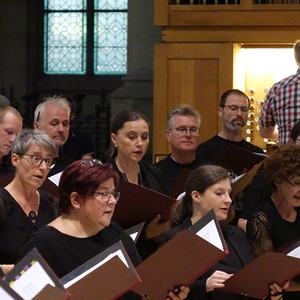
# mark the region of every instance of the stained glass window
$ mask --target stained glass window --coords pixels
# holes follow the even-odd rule
[[[113,74],[117,75],[125,74],[127,70],[127,0],[44,0],[44,72],[47,74],[85,74],[88,69],[93,70],[94,74]],[[88,55],[93,58],[93,66],[87,66],[88,61],[87,58]],[[88,30],[94,30],[90,34]],[[88,47],[89,43],[94,46]],[[94,51],[90,54],[88,51]]]
[[[95,1],[94,38],[94,72],[97,74],[125,74],[127,69],[127,0],[105,1],[97,0],[99,1]]]

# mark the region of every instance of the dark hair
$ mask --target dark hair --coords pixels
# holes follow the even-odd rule
[[[182,199],[177,201],[173,208],[171,219],[173,226],[177,225],[183,222],[187,217],[191,216],[193,209],[193,201],[191,195],[192,191],[197,191],[202,194],[211,186],[217,183],[222,180],[227,179],[231,179],[230,174],[227,170],[220,166],[212,165],[202,165],[191,172],[188,177],[185,186],[185,195]]]
[[[294,141],[292,142],[296,142],[297,139],[300,134],[300,120],[296,122],[291,131],[290,136],[290,138]]]
[[[147,123],[148,127],[149,128],[150,128],[150,124],[147,118],[140,112],[132,110],[124,110],[120,112],[114,117],[114,118],[112,122],[111,131],[112,132],[110,133],[117,134],[119,130],[123,128],[125,123],[139,120],[143,120]],[[111,156],[115,157],[117,154],[117,150],[118,149],[114,148]]]
[[[266,172],[267,176],[271,181],[275,188],[275,183],[279,183],[283,181],[289,177],[289,176],[294,175],[300,176],[300,146],[287,144],[281,146],[270,156],[265,160],[264,165]]]
[[[119,183],[119,175],[113,168],[110,164],[94,163],[94,160],[78,160],[69,165],[63,172],[60,178],[58,191],[59,197],[59,208],[62,213],[68,213],[71,209],[72,205],[70,200],[70,196],[72,192],[76,192],[84,199],[92,195],[98,188],[101,182],[105,181],[113,177],[115,187],[117,188]]]
[[[223,93],[220,99],[219,107],[220,105],[220,107],[224,107],[226,104],[227,99],[229,95],[234,94],[241,96],[243,96],[247,99],[248,103],[248,107],[250,107],[250,100],[248,96],[243,92],[241,90],[235,89],[230,89]]]

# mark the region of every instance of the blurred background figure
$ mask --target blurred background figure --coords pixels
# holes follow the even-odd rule
[[[4,104],[0,103],[0,177],[2,177],[14,171],[13,170],[9,153],[11,150],[12,144],[15,139],[17,134],[21,130],[23,125],[22,118],[21,114],[17,110],[11,106]]]

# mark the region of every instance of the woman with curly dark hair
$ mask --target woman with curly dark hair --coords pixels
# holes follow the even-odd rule
[[[272,155],[265,160],[265,169],[267,177],[271,182],[273,190],[270,199],[259,206],[253,216],[247,221],[247,234],[250,241],[252,243],[254,255],[257,257],[265,252],[274,250],[300,239],[300,146],[287,144],[282,146]],[[285,299],[294,299],[285,296]],[[299,291],[296,297],[300,297]]]

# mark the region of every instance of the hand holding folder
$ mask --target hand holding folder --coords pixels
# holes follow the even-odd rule
[[[259,299],[264,299],[270,292],[269,288],[270,284],[275,283],[279,284],[281,286],[293,278],[300,273],[300,259],[288,256],[282,253],[270,252],[265,252],[236,273],[234,275],[224,282],[225,286],[222,290],[230,293],[247,295],[247,296]]]
[[[226,252],[219,249],[189,230],[186,229],[179,233],[160,248],[139,265],[136,269],[142,280],[141,284],[135,287],[133,291],[146,298],[149,300],[165,299],[169,290],[172,290],[175,286],[184,285],[189,285],[226,255]]]

